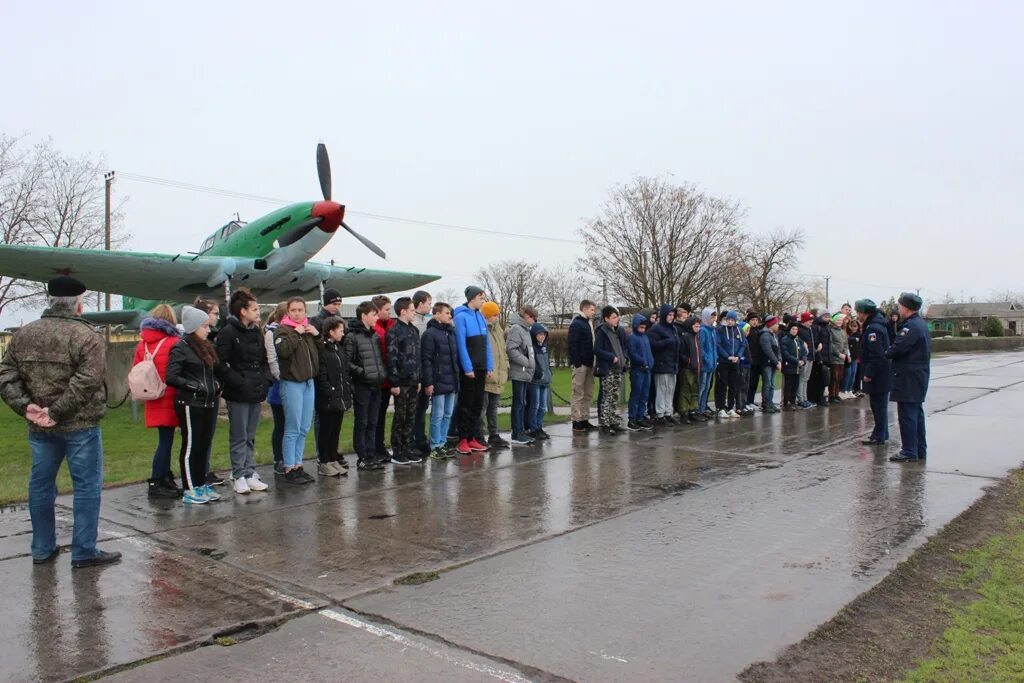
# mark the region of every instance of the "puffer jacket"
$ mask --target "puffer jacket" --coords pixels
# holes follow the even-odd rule
[[[800,336],[784,335],[780,341],[780,352],[783,366],[782,371],[784,374],[793,375],[799,374],[800,369],[799,360],[807,360],[806,346],[803,340]]]
[[[843,365],[847,360],[839,358],[841,353],[849,358],[850,352],[847,334],[844,329],[833,324],[829,327],[830,339],[830,361],[832,365]]]
[[[595,376],[602,377],[612,374],[620,374],[625,372],[628,358],[627,353],[627,340],[625,332],[621,326],[613,328],[607,323],[602,321],[596,331],[594,350],[595,354]],[[613,361],[617,358],[618,362]]]
[[[399,387],[417,385],[420,379],[420,337],[419,332],[413,324],[403,322],[399,319],[391,326],[386,335],[387,346],[386,363],[388,370],[388,379],[391,386]]]
[[[228,401],[247,403],[262,403],[266,398],[273,380],[266,354],[265,339],[258,326],[244,327],[238,319],[231,316],[222,328],[216,342],[216,347],[223,370],[224,378],[223,397]]]
[[[347,356],[353,383],[374,386],[379,386],[386,380],[387,372],[383,359],[378,334],[372,329],[367,329],[358,318],[349,322],[347,333],[344,342],[344,348]]]
[[[692,317],[684,323],[683,327],[684,331],[680,343],[680,367],[699,373],[702,367],[702,356],[700,346],[700,328],[696,334],[692,332],[692,326],[700,321]]]
[[[464,374],[478,370],[493,371],[493,359],[491,353],[486,321],[480,312],[471,308],[468,304],[462,304],[454,310],[454,323],[457,339],[460,362]]]
[[[275,331],[275,345],[277,352],[280,377],[281,381],[303,382],[313,379],[317,376],[319,369],[319,338],[309,334],[299,334],[293,326],[283,322]]]
[[[653,374],[678,374],[679,341],[675,327],[667,321],[668,315],[674,312],[674,306],[666,304],[659,309],[659,322],[651,327],[647,333],[655,360],[653,368]]]
[[[591,322],[580,313],[576,313],[573,317],[568,329],[567,340],[570,367],[592,367],[594,363],[594,349],[595,333]]]
[[[505,331],[498,323],[488,324],[489,330],[489,338],[494,364],[494,370],[493,375],[487,378],[485,384],[485,392],[495,394],[501,394],[509,378],[509,363],[506,346],[506,338]]]
[[[781,362],[781,350],[778,336],[769,329],[762,328],[757,331],[758,336],[757,345],[761,351],[764,365],[773,367]]]
[[[638,332],[639,328],[642,324],[650,327],[648,319],[640,314],[635,314],[632,321],[632,332],[627,339],[627,354],[629,358],[631,371],[650,374],[655,364],[655,359],[647,332]]]
[[[510,316],[510,325],[507,336],[506,347],[509,363],[509,379],[514,381],[531,382],[536,368],[536,364],[530,328],[518,314],[514,313]]]
[[[106,393],[104,380],[106,369],[106,351],[103,337],[90,325],[78,316],[52,314],[45,311],[40,319],[24,326],[14,334],[0,364],[0,396],[18,414],[24,416],[30,403],[49,408],[49,414],[57,424],[49,429],[28,423],[31,432],[56,432],[75,431],[97,426],[106,412]]]
[[[193,348],[192,343],[187,337],[172,348],[167,368],[166,380],[168,385],[176,389],[176,404],[199,408],[213,408],[217,406],[223,379],[223,365],[219,362],[212,368],[208,368]]]
[[[136,348],[133,360],[133,367],[145,358],[146,348],[153,356],[153,361],[160,377],[166,382],[166,370],[171,349],[180,341],[181,336],[176,326],[168,321],[157,318],[144,318],[140,325],[140,341]],[[172,387],[168,386],[160,398],[143,402],[146,428],[167,427],[178,427],[178,420],[174,408],[176,390]]]
[[[822,345],[822,350],[815,353],[815,362],[821,363],[825,365],[831,365],[832,361],[831,356],[831,334],[830,330],[831,326],[830,322],[823,322],[819,319],[814,321],[811,328],[813,345],[812,348],[816,348],[819,343]]]
[[[443,324],[432,318],[427,324],[427,329],[421,340],[421,382],[424,387],[433,386],[434,395],[457,393],[461,377],[456,338],[454,328],[451,324]]]
[[[352,406],[352,392],[351,379],[347,356],[343,347],[343,343],[338,343],[328,339],[321,348],[319,370],[316,385],[316,397],[315,402],[317,411],[335,413],[347,411]]]
[[[552,375],[547,338],[549,335],[547,328],[538,322],[533,324],[530,331],[533,347],[535,363],[535,369],[532,381],[533,384],[545,386],[550,385]],[[545,336],[543,343],[539,342],[538,337],[542,332]]]

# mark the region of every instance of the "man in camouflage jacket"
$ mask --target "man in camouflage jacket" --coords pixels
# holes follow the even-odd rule
[[[56,478],[61,463],[66,457],[74,488],[74,526],[71,549],[72,566],[78,568],[106,564],[120,559],[120,553],[100,551],[96,546],[103,468],[102,445],[99,424],[107,409],[104,382],[106,366],[106,349],[102,337],[80,317],[85,284],[66,276],[53,279],[47,284],[50,306],[40,319],[22,328],[15,333],[0,364],[0,397],[16,412],[28,421],[32,463],[29,485],[29,507],[33,531],[31,550],[34,562],[40,564],[54,561],[59,551],[56,541],[54,504],[57,493]]]

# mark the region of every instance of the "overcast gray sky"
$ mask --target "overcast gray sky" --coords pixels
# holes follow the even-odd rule
[[[334,174],[334,196],[350,210],[573,239],[584,218],[595,214],[608,187],[636,176],[666,174],[747,206],[749,231],[801,227],[809,237],[798,271],[832,275],[833,300],[886,296],[916,286],[932,301],[949,291],[985,298],[994,290],[1021,289],[1024,154],[1021,77],[1024,4],[1013,2],[798,2],[352,3],[101,2],[3,2],[1,132],[51,138],[65,152],[104,155],[112,169],[293,200],[319,199],[313,152],[319,138],[329,144]],[[319,257],[347,264],[436,272],[446,277],[429,289],[462,288],[482,263],[507,258],[533,258],[547,266],[581,257],[577,244],[472,234],[350,216],[349,221],[390,253],[387,264],[341,232]],[[126,198],[132,250],[192,251],[236,211],[249,219],[271,210],[271,205],[120,180],[114,192]]]

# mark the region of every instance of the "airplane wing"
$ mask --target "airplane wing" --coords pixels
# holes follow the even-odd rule
[[[0,245],[0,274],[8,277],[44,282],[58,275],[70,275],[82,281],[90,290],[127,295],[145,299],[175,301],[189,301],[197,295],[217,290],[226,273],[234,273],[237,267],[252,269],[253,260],[230,257],[180,255],[4,245]]]

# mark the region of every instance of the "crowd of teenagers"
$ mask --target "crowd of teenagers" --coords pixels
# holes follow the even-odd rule
[[[150,362],[163,383],[161,396],[145,401],[145,425],[159,431],[148,495],[155,498],[182,498],[186,504],[203,504],[221,498],[214,487],[226,483],[208,468],[221,397],[227,408],[232,487],[240,495],[269,489],[256,470],[255,441],[264,401],[271,407],[275,478],[297,486],[315,481],[303,466],[308,432],[314,431],[319,476],[346,476],[348,467],[339,444],[344,414],[354,412],[352,443],[359,469],[374,470],[509,446],[527,446],[550,437],[544,430],[552,373],[546,329],[531,305],[510,314],[507,332],[499,323],[500,307],[471,285],[457,309],[423,291],[393,301],[383,295],[360,303],[349,322],[340,317],[341,295],[326,289],[318,315],[309,318],[302,297],[280,303],[263,324],[257,299],[246,289],[235,290],[228,303],[228,319],[221,325],[217,302],[200,300],[182,309],[180,325],[171,306],[159,305],[143,323],[134,363]],[[885,318],[874,303],[864,299],[833,314],[821,309],[781,316],[703,309],[698,315],[688,303],[641,311],[633,316],[628,335],[617,308],[606,305],[596,320],[597,305],[585,299],[569,325],[567,341],[572,375],[572,429],[577,434],[597,429],[607,434],[751,416],[760,391],[760,411],[804,410],[870,394],[877,427],[865,443],[878,444],[888,441],[886,405],[889,400],[892,347],[912,308]],[[498,433],[498,407],[507,381],[512,384],[511,433],[508,442]],[[175,430],[180,430],[180,488],[170,468]],[[630,385],[627,420],[623,423],[618,406],[626,375]],[[599,378],[598,427],[590,422],[595,380]],[[385,415],[393,403],[389,450],[385,443]],[[776,373],[782,373],[781,402],[776,402]]]

